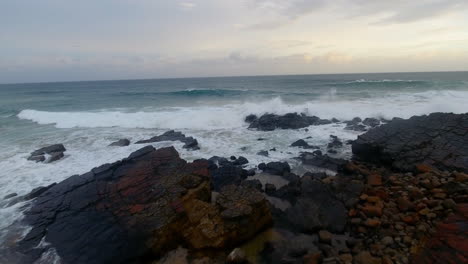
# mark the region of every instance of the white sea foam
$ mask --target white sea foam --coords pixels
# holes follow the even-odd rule
[[[343,120],[350,119],[356,116],[363,117],[381,117],[389,119],[395,117],[407,118],[413,115],[427,114],[433,112],[448,112],[461,113],[468,112],[468,91],[430,91],[419,93],[396,93],[384,95],[379,98],[362,98],[358,100],[345,100],[336,98],[336,91],[332,91],[328,94],[323,96],[316,100],[298,104],[289,104],[279,98],[258,102],[247,102],[222,106],[182,107],[176,107],[150,111],[140,112],[110,111],[88,112],[51,112],[28,109],[22,111],[18,114],[19,118],[33,121],[39,124],[53,124],[58,128],[93,127],[151,128],[172,129],[195,129],[210,130],[239,128],[246,125],[243,120],[246,115],[251,114],[260,115],[266,113],[284,114],[290,112],[299,112],[318,116],[322,118],[337,118]]]

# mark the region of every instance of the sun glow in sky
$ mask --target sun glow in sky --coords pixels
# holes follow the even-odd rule
[[[184,1],[170,0],[1,0],[0,8],[0,83],[14,82],[81,80],[180,77],[280,74],[308,74],[325,73],[468,70],[468,0],[391,0],[188,0]]]

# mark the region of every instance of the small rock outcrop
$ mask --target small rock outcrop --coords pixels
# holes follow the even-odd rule
[[[294,147],[298,147],[306,149],[318,149],[320,148],[316,146],[312,146],[308,144],[305,140],[301,139],[298,140],[294,142],[289,146]]]
[[[229,185],[222,188],[214,204],[212,201],[211,179],[209,173],[209,161],[199,160],[189,163],[180,158],[176,150],[172,147],[155,150],[152,146],[147,146],[133,153],[127,158],[117,162],[100,166],[82,175],[76,175],[48,188],[37,197],[32,206],[25,214],[24,222],[32,227],[28,234],[17,244],[24,257],[20,263],[32,263],[39,258],[42,253],[53,247],[61,258],[61,263],[122,263],[137,262],[142,258],[161,256],[181,243],[193,249],[223,249],[235,246],[249,238],[271,223],[271,216],[268,203],[260,192],[250,187]]]
[[[389,165],[398,170],[405,171],[414,171],[417,164],[424,164],[445,170],[456,170],[468,172],[468,114],[433,113],[433,114],[421,116],[414,116],[409,119],[394,119],[389,123],[373,129],[364,134],[359,136],[357,140],[352,143],[352,149],[355,157],[361,160]]]
[[[64,157],[64,153],[66,150],[63,144],[56,144],[41,148],[32,152],[28,160],[39,162],[52,163],[50,162],[56,161]]]
[[[252,128],[263,131],[271,131],[277,129],[297,129],[307,127],[311,125],[320,125],[333,123],[329,120],[325,120],[315,116],[308,116],[303,114],[293,113],[289,113],[284,115],[265,114],[258,118],[250,115],[244,120],[249,123],[250,123],[249,128],[253,129]]]
[[[177,131],[171,130],[166,132],[161,135],[150,138],[151,139],[137,141],[135,144],[141,144],[157,142],[166,141],[179,141],[185,143],[183,147],[184,148],[194,150],[199,150],[198,141],[192,137],[187,137],[182,133]]]
[[[118,140],[110,144],[109,145],[109,146],[113,146],[122,147],[130,145],[130,140],[126,139],[122,139]]]

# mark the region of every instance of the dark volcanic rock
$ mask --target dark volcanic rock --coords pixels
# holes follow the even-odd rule
[[[332,121],[321,119],[315,116],[307,116],[303,114],[300,115],[296,113],[289,113],[282,116],[273,114],[267,114],[263,115],[259,118],[253,120],[250,124],[249,128],[255,128],[259,130],[266,131],[271,131],[277,129],[297,129],[306,127],[312,125],[317,125],[328,124]]]
[[[269,224],[271,220],[268,204],[260,192],[248,187],[229,186],[222,190],[216,204],[212,204],[208,161],[200,160],[189,163],[181,159],[173,147],[155,150],[151,145],[131,154],[128,158],[117,162],[100,166],[85,174],[73,176],[58,184],[52,186],[40,194],[33,203],[31,209],[25,213],[25,223],[33,227],[18,245],[18,250],[26,256],[20,263],[33,263],[38,256],[49,247],[55,248],[63,263],[139,263],[141,259],[151,256],[159,256],[181,243],[196,249],[229,247],[241,243]],[[37,247],[41,240],[48,243],[42,243],[45,248]]]
[[[331,157],[327,155],[322,155],[322,153],[318,151],[312,152],[314,153],[306,152],[302,153],[300,157],[299,158],[302,162],[304,164],[326,169],[337,172],[342,166],[346,164],[346,161],[342,159],[336,158]]]
[[[109,145],[110,146],[120,146],[118,147],[128,146],[130,144],[130,140],[126,139],[121,139],[119,140],[114,142]]]
[[[66,151],[65,146],[64,148],[63,144],[55,144],[45,147],[41,148],[31,153],[31,156],[35,156],[39,155],[48,154],[56,152],[62,152]]]
[[[247,176],[247,171],[243,169],[239,166],[234,165],[230,163],[228,163],[210,171],[211,173],[213,189],[216,191],[220,191],[222,187],[229,185],[239,185]]]
[[[468,172],[468,114],[433,113],[429,115],[412,117],[406,120],[400,119],[394,119],[389,123],[373,129],[363,135],[359,136],[357,140],[353,142],[352,147],[355,157],[362,160],[390,165],[394,168],[403,171],[413,171],[418,164],[427,164],[445,170],[456,170]]]
[[[365,118],[362,122],[363,124],[372,128],[373,128],[380,125],[380,120],[379,120],[375,118]]]
[[[261,150],[263,151],[260,151],[256,154],[258,155],[268,157],[269,156],[269,152],[265,150]]]
[[[350,181],[346,179],[338,180],[340,184],[326,184],[308,175],[306,175],[297,181],[284,186],[271,194],[281,199],[288,201],[293,205],[287,209],[283,215],[279,214],[274,217],[280,218],[279,222],[289,222],[289,228],[301,232],[313,232],[322,229],[326,229],[333,232],[343,232],[347,221],[347,211],[344,203],[344,199],[354,199],[359,196],[362,187],[353,186],[350,191],[345,183]]]
[[[332,135],[330,135],[331,140],[329,144],[328,142],[327,148],[329,149],[336,148],[334,149],[338,148],[341,148],[343,145],[342,141],[336,136]]]
[[[41,148],[32,152],[28,160],[39,162],[44,162],[49,163],[60,159],[64,157],[63,151],[64,153],[66,150],[63,144],[55,144],[45,147]],[[48,155],[49,157],[45,156]]]
[[[247,123],[251,123],[257,120],[258,118],[256,115],[252,114],[248,115],[245,119],[246,124]]]
[[[300,147],[306,149],[317,149],[320,147],[314,146],[312,146],[308,144],[305,140],[301,139],[300,139],[296,141],[289,146],[294,147]]]
[[[184,143],[186,144],[182,147],[188,149],[197,150],[199,149],[198,142],[198,141],[192,137],[186,137],[183,133],[174,131],[175,130],[171,130],[166,132],[161,135],[150,138],[151,139],[137,141],[135,144],[140,144],[157,142],[166,141],[180,141]]]
[[[266,164],[263,163],[259,164],[258,168],[263,171],[270,174],[282,176],[291,171],[291,169],[288,163],[286,162],[270,162]]]
[[[244,165],[249,163],[249,162],[245,157],[241,156],[240,156],[232,162],[234,163],[232,164],[237,165]]]

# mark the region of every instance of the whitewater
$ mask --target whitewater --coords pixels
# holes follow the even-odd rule
[[[301,149],[290,147],[290,143],[303,138],[311,145],[317,145],[325,152],[331,135],[338,136],[343,142],[356,139],[360,132],[345,129],[345,123],[336,123],[295,130],[278,130],[265,132],[248,129],[248,125],[244,120],[248,114],[262,115],[266,113],[281,114],[296,112],[328,119],[334,118],[344,121],[357,117],[363,118],[372,117],[390,120],[395,117],[405,118],[436,112],[468,113],[468,72],[453,72],[449,73],[412,73],[332,75],[274,76],[147,80],[25,84],[10,84],[0,85],[0,218],[0,247],[7,245],[14,234],[23,233],[25,229],[19,231],[14,228],[21,219],[23,211],[28,208],[28,201],[10,206],[3,197],[12,193],[23,195],[38,187],[61,181],[72,175],[84,173],[97,166],[124,158],[144,145],[131,144],[126,147],[109,147],[109,143],[125,137],[132,142],[156,136],[172,128],[198,140],[201,150],[194,151],[183,149],[181,142],[161,142],[151,144],[156,147],[175,146],[184,159],[191,160],[216,156],[245,156],[250,162],[249,167],[254,168],[260,162],[285,160],[294,165]],[[64,159],[49,164],[37,163],[26,160],[31,152],[41,147],[61,142],[67,149]],[[350,145],[345,145],[342,152],[333,155],[340,157],[351,157]],[[256,154],[260,151],[274,149],[267,158]]]

